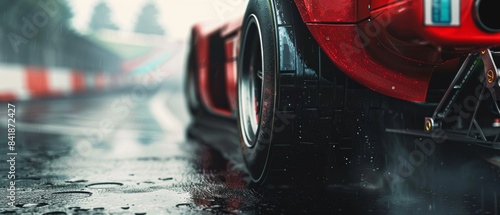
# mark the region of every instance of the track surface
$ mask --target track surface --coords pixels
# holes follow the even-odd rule
[[[465,163],[462,168],[449,170],[450,177],[430,176],[433,189],[419,192],[406,192],[402,190],[387,194],[376,194],[334,186],[315,189],[285,188],[251,190],[246,188],[247,177],[238,144],[231,136],[235,134],[234,126],[228,125],[218,129],[211,129],[203,126],[196,129],[196,134],[208,136],[203,143],[185,136],[190,122],[182,89],[182,71],[179,65],[179,70],[160,85],[152,87],[139,94],[131,87],[117,91],[70,98],[16,103],[17,152],[16,165],[16,207],[7,207],[8,164],[4,161],[0,166],[2,177],[0,181],[0,213],[99,214],[205,214],[220,213],[253,214],[308,213],[349,214],[356,213],[371,214],[499,214],[499,194],[490,185],[480,183],[483,172],[476,167],[484,167],[494,174],[499,170],[482,163]],[[2,136],[6,135],[5,128],[7,104],[0,104],[0,117]],[[1,140],[0,151],[3,159],[7,159],[7,143]],[[439,178],[456,178],[453,183]]]

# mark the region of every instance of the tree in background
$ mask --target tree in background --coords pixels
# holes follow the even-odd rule
[[[74,33],[71,27],[70,21],[73,15],[71,10],[66,0],[24,0],[20,1],[0,1],[0,14],[3,16],[0,19],[0,47],[2,47],[0,54],[0,62],[11,62],[16,63],[20,62],[34,64],[41,64],[49,58],[45,52],[47,50],[59,48],[63,47],[64,45]]]
[[[70,28],[70,21],[73,16],[72,12],[66,0],[45,0],[41,1],[35,0],[25,0],[21,1],[0,1],[0,13],[4,17],[0,21],[0,28],[6,28],[10,31],[21,28],[23,24],[36,25],[39,31],[46,33],[57,31],[55,28]],[[23,20],[25,17],[27,21]]]
[[[90,29],[94,31],[96,31],[102,29],[106,29],[117,30],[119,29],[115,24],[111,22],[111,18],[110,17],[111,11],[107,4],[103,2],[100,2],[102,3],[97,4],[94,10],[94,11],[90,24]]]
[[[164,29],[158,24],[157,19],[159,12],[155,5],[152,3],[147,3],[143,8],[139,16],[135,26],[135,32],[139,33],[164,35],[165,33]]]

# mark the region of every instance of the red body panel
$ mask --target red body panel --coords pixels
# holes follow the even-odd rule
[[[313,23],[324,22],[335,23],[356,22],[363,19],[368,18],[369,14],[368,7],[370,0],[295,0],[295,1],[302,16],[303,21],[307,23]]]
[[[225,69],[226,81],[226,85],[227,95],[231,109],[234,110],[237,108],[237,57],[239,42],[239,35],[231,39],[227,40],[225,44],[226,56]]]
[[[378,4],[387,6],[371,11],[371,17],[375,17],[381,14],[385,14],[385,19],[391,21],[386,30],[397,38],[401,40],[421,39],[417,42],[430,42],[435,46],[444,47],[444,49],[451,50],[459,48],[461,52],[464,48],[468,52],[473,51],[500,44],[500,33],[491,33],[483,31],[475,22],[473,13],[475,0],[460,0],[460,18],[459,25],[455,26],[425,26],[424,0],[408,0],[398,1],[397,4],[389,4],[389,2],[394,2],[394,0],[377,0]],[[417,43],[415,40],[413,43]]]
[[[203,105],[215,113],[228,116],[232,115],[232,111],[236,108],[237,101],[236,94],[236,64],[239,42],[239,33],[241,26],[242,18],[230,22],[222,24],[218,22],[212,23],[207,23],[195,25],[194,29],[194,35],[196,38],[196,47],[198,70],[198,86],[199,92]],[[229,108],[220,108],[214,105],[213,99],[210,92],[213,83],[210,83],[210,64],[216,62],[209,62],[209,57],[211,48],[210,45],[210,36],[220,33],[220,39],[224,38],[225,62],[220,62],[225,64],[224,71],[226,90],[226,95],[219,95],[222,96],[226,96],[230,106]]]
[[[221,109],[215,106],[212,98],[210,92],[210,86],[211,84],[209,80],[210,66],[209,58],[210,50],[209,36],[220,29],[220,23],[205,23],[201,24],[195,25],[194,29],[194,35],[196,38],[196,48],[198,71],[198,89],[202,102],[207,108],[215,113],[225,115],[231,115],[231,111],[226,109]]]
[[[349,76],[361,84],[375,91],[393,97],[411,101],[424,102],[426,97],[427,89],[432,72],[455,63],[454,59],[468,53],[499,45],[500,41],[500,33],[488,33],[480,29],[475,23],[473,17],[473,0],[460,0],[460,20],[459,25],[451,26],[430,26],[425,24],[424,0],[372,0],[371,3],[361,0],[342,1],[312,0],[295,0],[302,17],[314,37],[335,64]],[[317,15],[323,14],[330,9],[321,7],[322,5],[328,7],[336,7],[343,6],[342,10],[334,10],[327,15]],[[369,7],[369,20],[363,20],[364,15]]]
[[[433,69],[432,65],[419,66],[415,63],[408,60],[402,59],[395,55],[380,49],[368,49],[374,46],[362,46],[363,43],[358,35],[357,25],[312,24],[308,26],[314,37],[320,39],[319,43],[322,48],[340,69],[350,77],[359,83],[373,90],[386,95],[410,101],[425,101],[428,85]],[[389,61],[396,59],[400,59],[403,63],[396,65],[400,68],[391,68],[383,65]],[[386,59],[374,58],[375,53],[382,55]],[[377,42],[372,40],[369,45]]]

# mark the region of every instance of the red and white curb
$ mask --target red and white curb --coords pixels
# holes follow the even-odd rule
[[[74,69],[37,67],[16,65],[0,64],[0,102],[25,100],[42,98],[67,96],[92,91],[102,91],[126,86],[135,82],[125,74],[119,73],[108,73],[103,71],[99,72],[86,72]]]
[[[159,73],[168,73],[168,68],[164,68],[166,63],[170,62],[169,58],[164,59],[160,58],[168,52],[175,53],[170,57],[183,57],[184,43],[180,42],[174,42],[152,50],[147,55],[132,59],[122,62],[122,71],[118,72],[96,71],[89,71],[67,68],[52,68],[10,64],[0,64],[0,102],[27,100],[45,98],[51,98],[67,96],[89,92],[97,92],[102,91],[140,84],[143,85],[154,83]],[[147,68],[147,72],[140,72],[136,74],[132,71]],[[158,60],[159,57],[162,61],[157,61],[153,68],[150,63]],[[179,61],[184,61],[184,59],[179,59]],[[177,64],[179,63],[171,62]]]

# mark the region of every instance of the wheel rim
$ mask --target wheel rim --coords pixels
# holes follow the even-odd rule
[[[255,144],[255,140],[259,131],[262,106],[262,96],[264,76],[263,73],[264,69],[263,58],[263,53],[261,32],[257,18],[252,14],[249,21],[247,34],[245,38],[242,56],[242,64],[238,87],[239,97],[240,124],[245,144],[249,147],[253,147]]]

